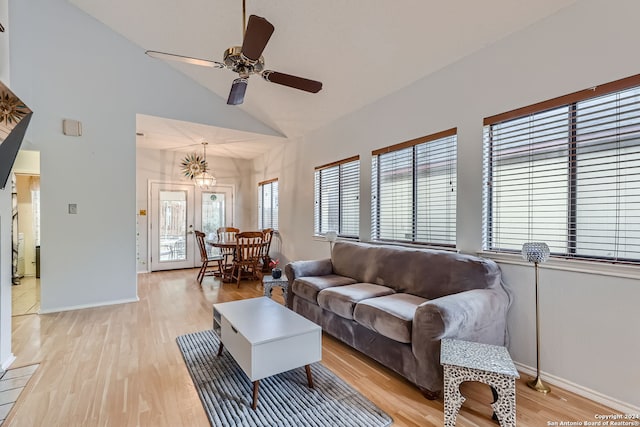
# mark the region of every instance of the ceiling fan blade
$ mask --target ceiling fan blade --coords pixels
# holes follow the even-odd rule
[[[159,59],[168,60],[172,60],[202,66],[214,68],[225,68],[225,64],[215,61],[202,59],[173,54],[149,50],[145,52],[148,56]]]
[[[322,88],[322,84],[321,82],[299,77],[287,74],[269,70],[264,70],[261,74],[264,79],[270,82],[313,93],[319,92]]]
[[[236,78],[233,82],[229,95],[227,102],[228,105],[238,105],[243,103],[244,98],[248,82],[248,78]]]
[[[274,30],[274,26],[264,18],[252,14],[249,18],[241,50],[242,54],[251,61],[257,61],[262,54]]]

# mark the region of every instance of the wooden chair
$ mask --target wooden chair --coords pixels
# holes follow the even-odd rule
[[[235,235],[241,231],[237,228],[233,227],[219,227],[217,230],[217,235],[218,241],[235,241]],[[231,271],[235,248],[221,248],[220,250],[221,254],[224,258],[223,265],[225,271]]]
[[[267,228],[262,230],[263,236],[263,244],[261,256],[262,264],[262,272],[269,272],[270,270],[269,266],[270,258],[269,254],[271,242],[274,231],[272,228]]]
[[[205,234],[200,231],[194,231],[200,252],[202,265],[197,277],[198,283],[202,285],[202,281],[205,275],[214,275],[217,271],[222,274],[223,272],[223,261],[224,257],[221,255],[211,255],[207,250],[205,240]]]
[[[231,275],[232,280],[236,279],[239,288],[241,278],[246,277],[257,279],[257,274],[258,265],[262,252],[263,239],[264,235],[261,231],[254,231],[252,232],[242,232],[236,234],[236,246]]]

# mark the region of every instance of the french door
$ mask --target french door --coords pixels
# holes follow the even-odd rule
[[[233,222],[233,189],[229,186],[216,186],[209,190],[202,190],[193,185],[172,183],[150,182],[150,218],[149,225],[150,247],[150,261],[151,271],[190,268],[200,265],[200,256],[195,239],[194,230],[202,231],[208,236],[222,226],[231,226]]]

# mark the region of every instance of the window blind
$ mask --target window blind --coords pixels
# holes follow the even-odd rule
[[[272,228],[278,231],[278,180],[274,178],[273,180],[265,181],[258,184],[259,189],[258,194],[258,229]]]
[[[484,172],[485,176],[484,207],[484,246],[486,250],[519,251],[523,243],[529,241],[545,241],[554,255],[571,258],[581,258],[628,262],[640,262],[640,77],[623,80],[634,86],[620,89],[620,81],[596,88],[555,99],[557,105],[543,104],[547,109],[540,111],[530,108],[525,115],[505,120],[485,120]]]
[[[314,209],[314,234],[322,235],[329,231],[336,231],[340,237],[359,238],[359,155],[351,158],[321,166],[315,168]]]
[[[405,242],[456,247],[456,193],[457,129],[454,128],[443,132],[373,151],[372,170],[372,240]]]

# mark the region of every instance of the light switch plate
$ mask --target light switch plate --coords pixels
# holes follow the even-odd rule
[[[75,204],[68,204],[68,213],[71,214],[77,214],[77,204],[73,203]]]

